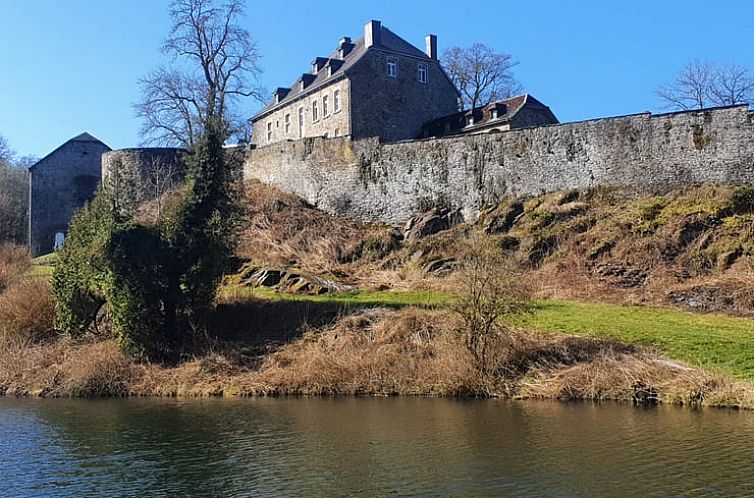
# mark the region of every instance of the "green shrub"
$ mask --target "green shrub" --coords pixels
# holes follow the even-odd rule
[[[754,213],[754,186],[739,186],[734,189],[732,195],[733,210],[737,214],[743,214]]]

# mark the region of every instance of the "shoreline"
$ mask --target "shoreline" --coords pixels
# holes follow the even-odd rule
[[[0,395],[7,397],[50,398],[151,398],[336,397],[405,397],[492,398],[518,400],[613,401],[643,406],[670,405],[754,410],[754,383],[687,366],[647,348],[610,339],[515,330],[507,340],[497,345],[494,375],[481,375],[456,336],[449,313],[412,308],[397,310],[366,310],[340,319],[334,324],[306,333],[288,342],[255,350],[231,344],[216,345],[174,366],[137,363],[119,352],[113,339],[78,341],[59,338],[45,343],[0,353]]]

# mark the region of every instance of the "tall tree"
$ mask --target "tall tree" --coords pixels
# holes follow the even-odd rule
[[[443,66],[460,92],[462,107],[472,109],[499,99],[506,98],[521,92],[521,86],[514,77],[512,69],[518,64],[510,54],[496,52],[489,46],[480,43],[476,43],[467,48],[453,47],[444,51],[442,58]]]
[[[681,110],[702,109],[717,106],[724,106],[750,103],[754,97],[754,78],[747,68],[735,64],[725,65],[720,65],[705,61],[695,60],[685,65],[672,82],[661,86],[656,90],[656,94],[665,104],[667,108]]]
[[[209,117],[208,112],[221,118],[223,139],[244,134],[247,122],[240,114],[239,104],[244,97],[264,98],[256,83],[261,72],[259,51],[249,32],[238,23],[244,12],[244,0],[229,0],[223,3],[213,0],[173,0],[170,12],[172,23],[171,31],[161,48],[164,54],[172,57],[171,63],[158,68],[139,81],[143,97],[134,106],[137,116],[143,119],[142,134],[146,142],[193,148],[204,131]]]
[[[4,136],[0,135],[0,244],[7,243],[25,244],[26,240],[28,217],[28,174],[25,168],[16,165],[15,156]]]

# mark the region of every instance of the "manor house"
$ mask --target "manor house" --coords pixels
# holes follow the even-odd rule
[[[458,92],[438,61],[437,36],[426,35],[426,51],[421,51],[382,25],[380,21],[373,20],[366,23],[363,36],[353,41],[348,36],[341,39],[336,50],[327,57],[316,57],[312,62],[311,71],[301,75],[291,87],[277,89],[271,102],[252,118],[254,143],[259,147],[285,140],[295,140],[308,137],[334,137],[349,135],[352,139],[379,137],[386,141],[396,141],[420,137],[424,123],[458,112]]]

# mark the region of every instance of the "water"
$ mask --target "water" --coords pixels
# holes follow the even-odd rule
[[[428,399],[348,399],[172,400],[30,400],[0,399],[0,496],[199,496],[372,497],[391,496],[754,496],[754,413],[670,408],[644,409],[612,404],[605,405]]]

